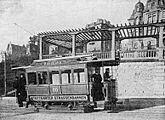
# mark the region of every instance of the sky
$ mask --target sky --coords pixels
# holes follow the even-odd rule
[[[139,0],[0,0],[0,52],[6,50],[8,44],[11,43],[20,45],[27,44],[29,40],[29,37],[39,33],[40,32],[54,31],[78,28],[84,28],[88,24],[94,22],[99,18],[109,20],[112,24],[116,24],[127,23],[127,20],[131,15],[135,5]],[[145,4],[147,0],[140,0]]]

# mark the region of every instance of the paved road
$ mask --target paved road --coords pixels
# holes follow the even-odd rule
[[[39,113],[35,113],[33,110],[33,107],[29,107],[28,109],[24,108],[19,108],[15,102],[15,99],[13,98],[2,98],[4,99],[0,100],[0,120],[165,120],[165,106],[159,106],[148,108],[130,111],[124,111],[116,113],[108,113],[108,111],[101,111],[90,113],[76,113],[72,111],[71,113],[67,112],[62,112],[51,110],[44,110],[42,109]]]

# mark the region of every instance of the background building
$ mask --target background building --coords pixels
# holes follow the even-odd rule
[[[128,20],[129,24],[134,25],[144,24],[151,23],[155,23],[163,21],[165,21],[165,1],[163,0],[147,0],[146,4],[145,5],[141,2],[139,0],[138,4],[137,2],[132,13],[129,19]],[[147,49],[147,45],[151,42],[152,49],[156,49],[157,45],[158,47],[158,42],[155,41],[157,41],[156,38],[151,38],[152,37],[148,38],[140,38],[133,39],[123,40],[121,44],[121,50],[124,51],[138,50]],[[147,30],[150,31],[150,30],[151,29]],[[165,33],[165,30],[164,31]]]
[[[163,0],[147,0],[147,4],[146,2],[145,7],[143,3],[139,1],[135,6],[135,7],[131,16],[128,20],[130,24],[138,24],[147,23],[151,23],[162,22],[160,21],[165,20],[165,1]]]
[[[160,57],[158,61],[148,58],[144,59],[148,54],[148,53],[152,52],[153,53],[153,57],[155,56],[159,56],[159,53],[165,54],[164,53],[165,46],[163,44],[163,40],[165,40],[165,38],[161,38],[160,36],[165,36],[165,30],[165,26],[160,26],[164,29],[163,31],[159,37],[154,37],[138,38],[128,39],[122,40],[121,45],[121,52],[125,53],[127,55],[128,61],[121,61],[121,63],[118,68],[114,69],[118,71],[118,88],[119,98],[124,98],[130,101],[134,104],[141,106],[147,106],[161,104],[159,103],[164,104],[165,102],[165,79],[164,58]],[[139,26],[143,24],[150,24],[159,23],[165,20],[165,1],[163,0],[147,0],[147,2],[145,5],[141,2],[140,1],[136,4],[132,14],[130,18],[128,20],[129,23],[135,26]],[[151,29],[147,27],[147,31],[151,32]],[[153,51],[158,51],[158,54],[154,54],[157,53]],[[142,59],[137,58],[140,56]],[[149,50],[149,46],[150,44],[150,48]],[[131,60],[132,57],[132,62]]]
[[[6,50],[7,58],[10,59],[14,60],[15,59],[18,57],[24,56],[26,53],[26,48],[23,44],[23,46],[12,44],[11,41],[8,45]]]

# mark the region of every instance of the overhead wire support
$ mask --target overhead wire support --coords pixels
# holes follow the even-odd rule
[[[32,35],[34,35],[34,33],[32,33],[21,26],[16,23],[12,23],[15,25],[19,27],[25,31],[26,32]]]

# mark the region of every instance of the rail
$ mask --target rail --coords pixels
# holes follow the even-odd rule
[[[120,58],[124,60],[125,59],[157,59],[158,57],[158,53],[159,51],[155,49],[151,50],[138,50],[134,51],[120,52]]]

